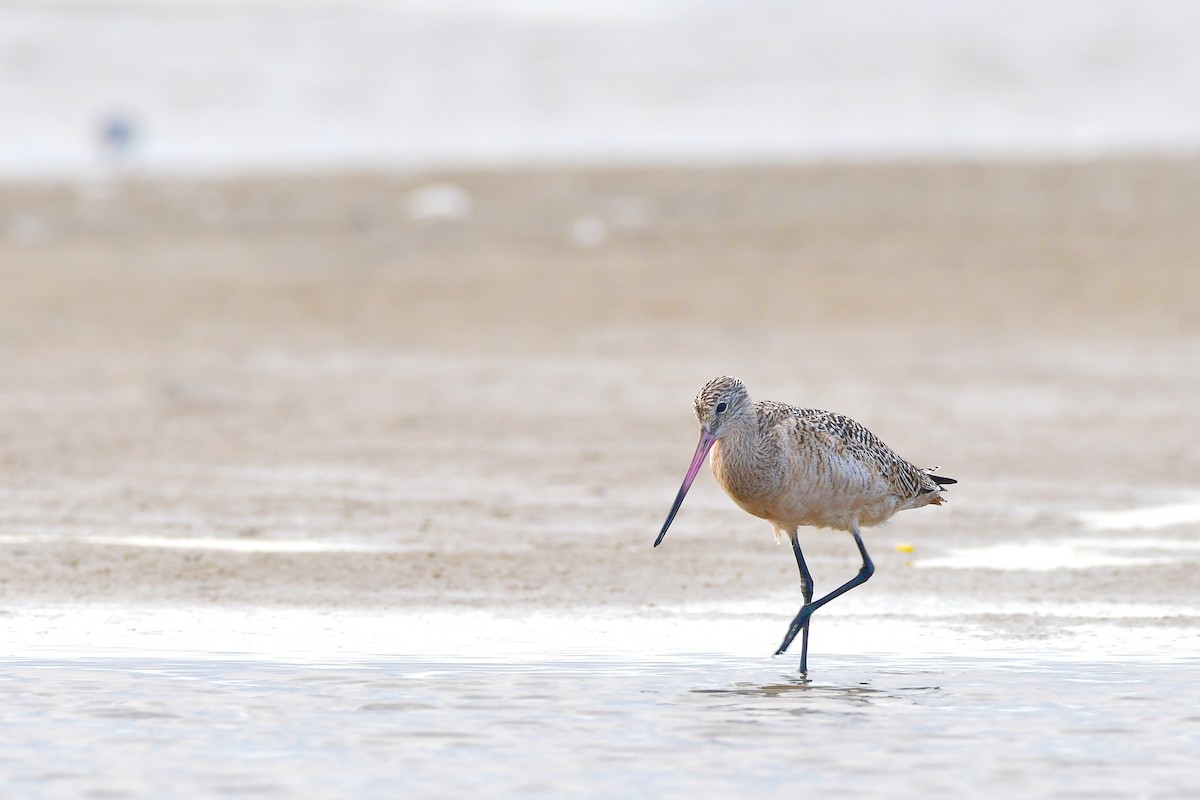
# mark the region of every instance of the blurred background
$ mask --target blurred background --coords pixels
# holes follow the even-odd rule
[[[1200,176],[1200,6],[1189,1],[751,2],[231,2],[0,2],[0,389],[4,542],[26,549],[6,590],[13,596],[468,603],[502,596],[515,602],[644,602],[792,587],[794,566],[776,550],[748,545],[768,530],[732,507],[711,484],[688,500],[668,567],[648,549],[695,442],[690,398],[708,377],[739,374],[757,397],[837,409],[861,420],[907,457],[961,479],[950,504],[879,534],[922,543],[896,560],[946,571],[938,587],[1022,586],[1022,571],[954,572],[952,553],[965,542],[1055,540],[1051,563],[1071,563],[1102,510],[1192,506],[1198,478]],[[1119,540],[1088,556],[1118,568],[1145,569],[1142,543]],[[815,560],[853,557],[840,537],[815,537]],[[608,554],[584,564],[570,556],[581,535],[603,541]],[[1147,576],[1120,573],[1086,583],[1095,594]],[[912,569],[876,579],[927,591]],[[1071,597],[1080,577],[1066,571],[1049,582]],[[464,542],[467,534],[486,540],[486,556]]]
[[[0,795],[60,797],[220,795],[325,796],[775,796],[786,786],[839,796],[886,784],[889,796],[1197,796],[1195,703],[1181,702],[1200,654],[1200,4],[1190,0],[746,0],[374,0],[0,1],[0,593],[8,728]],[[797,654],[765,662],[801,601],[794,556],[702,473],[661,547],[651,548],[697,441],[692,396],[717,374],[740,376],[754,397],[840,411],[864,423],[904,457],[958,479],[945,506],[910,511],[864,536],[878,568],[870,583],[824,607],[813,627],[813,684],[795,675]],[[803,529],[800,540],[820,592],[846,581],[861,563],[848,536]]]
[[[379,0],[353,3],[212,0],[113,2],[1,3],[0,175],[74,177],[113,157],[149,170],[183,172],[517,164],[707,163],[916,158],[1084,158],[1108,154],[1195,154],[1200,135],[1200,57],[1195,46],[1200,10],[1187,0],[1065,2],[924,0],[899,6],[880,0],[721,3],[704,0],[616,0],[609,2]]]

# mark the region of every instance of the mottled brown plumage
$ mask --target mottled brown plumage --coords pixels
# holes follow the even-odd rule
[[[841,414],[815,409],[804,409],[773,401],[752,402],[741,380],[721,376],[704,385],[694,402],[697,418],[717,439],[712,449],[712,470],[719,484],[741,508],[772,523],[778,535],[802,525],[847,530],[881,524],[898,511],[942,502],[941,489],[928,472],[907,462],[864,426]],[[719,414],[714,411],[723,401],[729,407]]]
[[[701,437],[690,468],[655,544],[659,545],[710,448],[712,452],[713,476],[735,503],[747,512],[771,523],[778,541],[785,533],[789,536],[800,569],[805,603],[778,652],[784,652],[799,629],[805,630],[801,669],[806,672],[808,617],[818,607],[869,578],[874,569],[861,540],[859,529],[883,523],[899,511],[943,503],[943,485],[956,482],[915,466],[898,455],[868,429],[844,415],[816,409],[804,409],[772,401],[753,402],[741,380],[721,376],[706,383],[695,398],[695,413],[701,425]],[[852,533],[864,561],[858,577],[816,602],[812,602],[812,582],[797,541],[799,526],[832,528]]]

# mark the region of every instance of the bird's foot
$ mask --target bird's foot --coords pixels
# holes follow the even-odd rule
[[[810,604],[806,604],[799,612],[790,625],[787,633],[781,645],[774,655],[780,655],[784,653],[798,634],[800,633],[808,622],[814,610]]]

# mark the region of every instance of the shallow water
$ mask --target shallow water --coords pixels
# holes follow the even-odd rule
[[[810,683],[777,665],[742,659],[512,663],[402,659],[346,664],[284,664],[253,660],[113,658],[56,661],[19,659],[2,663],[7,785],[22,796],[119,796],[130,794],[289,796],[426,796],[442,793],[613,796],[883,792],[909,796],[1020,793],[1025,796],[1185,796],[1199,791],[1200,713],[1193,676],[1196,666],[1116,662],[909,661],[845,658],[828,663]]]
[[[795,673],[796,658],[764,659],[760,653],[778,632],[758,615],[707,620],[691,612],[652,618],[628,616],[507,618],[465,613],[356,615],[264,610],[247,614],[241,625],[262,638],[237,640],[234,611],[147,611],[143,614],[62,609],[58,622],[40,613],[15,619],[17,656],[0,661],[3,790],[22,797],[210,796],[215,795],[333,797],[505,796],[693,796],[831,794],[918,796],[1173,797],[1200,793],[1200,713],[1197,652],[1153,648],[1102,658],[1104,630],[1075,649],[1030,643],[1007,647],[958,641],[959,655],[941,655],[937,636],[923,637],[920,622],[886,625],[846,617],[815,632],[810,682]],[[185,647],[189,627],[202,647],[221,643],[204,637],[215,624],[236,634],[222,641],[242,650],[202,652]],[[720,645],[711,653],[695,649],[702,636]],[[559,653],[552,638],[571,629]],[[878,635],[883,626],[898,631],[894,641]],[[391,654],[365,654],[388,642]],[[112,646],[119,637],[134,647]]]

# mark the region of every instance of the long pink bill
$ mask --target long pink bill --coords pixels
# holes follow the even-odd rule
[[[654,543],[654,547],[658,546],[664,538],[686,495],[716,439],[702,426],[699,442],[692,460],[679,491],[659,535]]]

